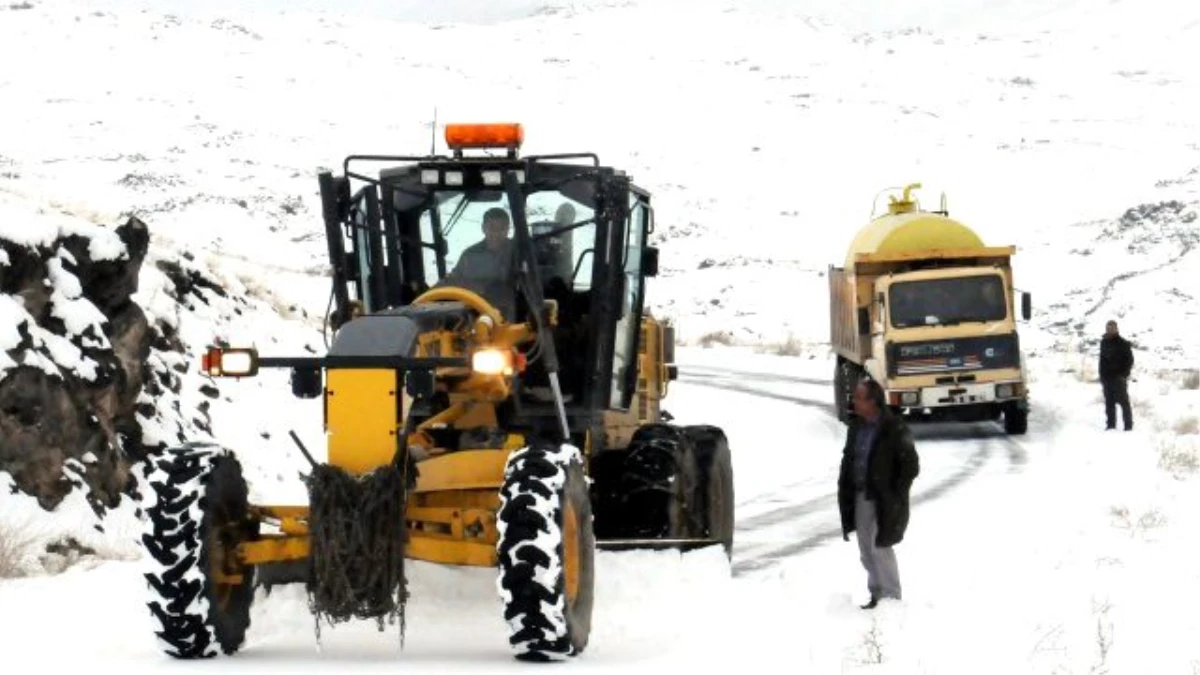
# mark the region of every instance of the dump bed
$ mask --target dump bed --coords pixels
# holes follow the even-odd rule
[[[859,276],[897,273],[923,267],[942,266],[985,267],[995,265],[1008,265],[1016,250],[1014,246],[997,247],[943,248],[922,249],[873,253],[855,253],[852,259],[853,269]]]
[[[870,346],[868,306],[869,296],[860,299],[860,295],[855,288],[857,281],[854,275],[841,268],[830,266],[828,275],[830,287],[830,341],[834,351],[845,358],[861,363],[869,353]],[[865,322],[860,329],[860,320]],[[861,305],[863,312],[857,311]]]

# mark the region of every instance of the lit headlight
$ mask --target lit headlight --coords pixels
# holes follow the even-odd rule
[[[422,184],[429,185],[433,184],[434,185],[438,184],[440,179],[439,174],[440,172],[436,169],[424,169],[421,173],[421,180]]]
[[[243,377],[257,375],[258,367],[257,352],[251,348],[230,348],[226,349],[210,348],[202,357],[202,370],[212,377]]]
[[[502,173],[498,170],[486,170],[481,172],[482,181],[485,185],[492,186],[499,186],[502,182]]]
[[[511,353],[496,349],[483,349],[472,353],[472,369],[477,373],[496,375],[509,375],[513,373],[513,367]]]
[[[463,173],[460,171],[447,171],[445,174],[445,183],[449,186],[461,186],[463,183]]]
[[[996,387],[996,398],[1011,398],[1014,394],[1014,389],[1012,384],[998,384]]]

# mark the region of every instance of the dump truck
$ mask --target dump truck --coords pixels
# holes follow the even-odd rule
[[[1016,246],[988,246],[970,227],[950,217],[943,197],[940,211],[924,211],[911,195],[919,183],[906,185],[900,198],[890,194],[887,214],[872,217],[852,238],[842,267],[829,265],[831,345],[837,356],[833,384],[838,418],[847,423],[853,411],[850,402],[856,383],[866,376],[882,385],[889,408],[909,419],[937,421],[1002,421],[1007,434],[1025,434],[1029,407],[1027,379],[1015,314],[1016,294],[1011,263]],[[1019,296],[1022,319],[1030,319],[1031,295],[1023,291]]]
[[[676,425],[662,403],[675,376],[673,327],[645,307],[647,281],[658,273],[658,249],[648,241],[655,225],[650,194],[592,152],[521,156],[525,128],[519,123],[446,124],[445,141],[452,155],[349,155],[339,176],[324,170],[318,177],[332,280],[327,321],[332,337],[324,355],[262,355],[253,347],[214,343],[202,354],[201,367],[210,377],[247,378],[273,367],[289,370],[292,396],[322,401],[314,424],[324,431],[325,447],[313,453],[290,431],[309,466],[302,467],[307,504],[251,503],[237,449],[202,441],[153,452],[142,471],[149,608],[161,649],[185,660],[238,652],[248,631],[256,577],[304,583],[317,627],[357,619],[404,625],[407,589],[405,560],[493,569],[511,651],[520,660],[563,660],[583,654],[591,633],[596,550],[721,548],[732,556],[734,514],[733,474],[728,439],[717,424]]]

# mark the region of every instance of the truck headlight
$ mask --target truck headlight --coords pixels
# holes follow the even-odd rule
[[[1014,394],[1014,389],[1012,384],[997,384],[995,392],[997,398],[1011,398]]]
[[[513,362],[511,352],[497,349],[482,349],[472,353],[472,370],[479,373],[494,375],[511,375],[513,371]]]
[[[918,404],[920,400],[920,396],[918,391],[909,391],[905,392],[902,392],[900,396],[900,401],[901,405],[910,406]]]

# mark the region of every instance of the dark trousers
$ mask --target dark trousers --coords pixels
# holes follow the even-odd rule
[[[1132,415],[1127,388],[1127,379],[1123,377],[1108,377],[1102,379],[1102,384],[1105,403],[1106,428],[1115,428],[1115,408],[1119,405],[1121,409],[1125,429],[1132,429]]]

